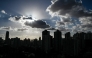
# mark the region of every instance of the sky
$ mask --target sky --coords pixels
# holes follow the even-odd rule
[[[85,32],[92,31],[92,9],[91,4],[92,6],[92,0],[0,0],[0,38],[1,36],[4,40],[5,39],[5,35],[6,31],[9,31],[10,33],[10,38],[17,37],[19,37],[21,39],[28,38],[33,39],[41,37],[42,34],[41,34],[44,29],[45,31],[45,29],[50,31],[51,33],[49,34],[53,35],[53,32],[57,29],[61,31],[63,35],[67,32],[71,32],[71,34],[73,34],[77,32]]]

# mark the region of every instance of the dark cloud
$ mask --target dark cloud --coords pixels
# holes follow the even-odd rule
[[[25,19],[32,19],[32,17],[28,17],[26,18],[22,18]]]
[[[75,1],[72,0],[72,1],[59,0],[53,1],[53,5],[52,3],[49,9],[53,12],[56,12],[60,10],[64,10],[62,11],[67,10],[68,11],[70,9],[75,5],[76,5]]]
[[[24,24],[33,28],[49,28],[51,26],[47,25],[47,23],[41,20],[35,20],[31,22],[26,21]]]
[[[13,16],[15,17],[10,17],[9,20],[12,21],[18,21],[22,19],[24,20],[25,19],[32,19],[32,17],[28,17],[18,16]]]
[[[55,23],[57,22],[52,19],[40,19],[47,22],[46,23],[50,25],[51,27],[55,27]]]
[[[66,18],[62,17],[63,22],[72,22],[71,18]]]
[[[84,24],[86,25],[81,25],[82,28],[92,28],[92,24]]]
[[[16,21],[20,20],[21,17],[17,17],[16,15],[15,19]]]
[[[61,21],[57,22],[57,24],[62,25],[64,25],[64,22],[59,22]]]
[[[72,17],[81,17],[88,16],[92,16],[92,11],[87,11],[83,6],[81,1],[77,2],[79,1],[71,0],[57,0],[53,2],[47,9],[47,11],[54,13],[57,12],[59,16],[60,15],[64,15],[62,16],[68,15]]]
[[[88,17],[92,16],[92,12],[91,11],[83,10],[84,9],[74,12],[76,13],[72,13],[69,15],[76,17]]]

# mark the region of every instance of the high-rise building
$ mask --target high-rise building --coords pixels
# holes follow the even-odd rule
[[[5,41],[5,45],[6,44],[10,45],[10,40],[9,35],[9,31],[6,31]]]
[[[9,40],[9,31],[6,31],[6,33],[5,40]]]
[[[39,39],[39,47],[42,48],[42,41],[40,36]]]
[[[4,44],[3,43],[3,40],[1,36],[0,38],[0,45]]]
[[[70,39],[71,35],[70,36],[70,32],[67,32],[65,35],[65,39]]]
[[[85,42],[84,37],[85,39],[85,33],[83,32],[79,33],[74,34],[73,38],[74,40],[74,55],[79,55],[79,54],[83,49],[84,51],[85,46]]]
[[[54,32],[54,37],[53,42],[54,40],[53,44],[54,42],[54,47],[53,47],[56,52],[61,52],[61,38],[62,40],[61,34],[62,36],[61,31],[57,30]]]
[[[79,33],[77,33],[73,35],[74,43],[74,56],[78,56],[78,55],[80,51],[80,46],[79,48],[80,43],[79,38]]]
[[[50,32],[46,30],[45,29],[42,33],[42,49],[46,52],[50,51],[50,47],[51,49],[50,44],[50,40],[51,36],[50,38]]]
[[[62,46],[64,46],[63,50],[64,48],[64,53],[69,55],[73,55],[74,49],[73,51],[74,43],[74,42],[71,36],[70,32],[67,32],[65,35],[64,45]]]

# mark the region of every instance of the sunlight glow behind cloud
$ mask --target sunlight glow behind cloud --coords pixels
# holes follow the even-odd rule
[[[45,12],[44,10],[40,9],[40,7],[35,6],[37,7],[33,7],[29,8],[31,7],[26,7],[22,10],[19,12],[18,13],[22,15],[30,17],[30,16],[36,20],[40,19],[44,19],[46,17],[43,12]]]

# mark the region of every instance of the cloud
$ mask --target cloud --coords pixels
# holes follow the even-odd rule
[[[48,13],[52,16],[56,16],[60,18],[59,22],[56,21],[56,28],[60,29],[61,30],[66,30],[67,28],[72,30],[72,29],[75,24],[76,28],[78,23],[79,24],[81,28],[75,30],[82,30],[85,26],[86,28],[86,30],[90,28],[91,26],[92,28],[91,24],[92,26],[91,22],[92,24],[92,10],[88,10],[82,5],[82,1],[80,0],[81,1],[71,0],[51,0],[51,5],[48,6],[46,10],[48,12],[50,12]],[[77,21],[79,22],[75,23],[76,22],[75,18],[79,20]],[[63,29],[62,27],[63,25]]]
[[[29,29],[27,28],[18,28],[6,27],[0,27],[0,30],[4,30],[8,31],[6,30],[13,31],[25,31]]]
[[[24,17],[26,18],[22,18],[25,19],[32,19],[32,17]]]
[[[66,0],[68,1],[62,0],[57,0],[53,1],[51,5],[47,8],[47,10],[50,14],[55,13],[58,15],[65,16],[78,17],[91,16],[92,16],[92,11],[89,10],[89,11],[84,8],[81,1],[78,2],[74,0]]]
[[[71,18],[67,17],[68,18],[63,17],[61,18],[63,22],[72,22]]]
[[[65,28],[60,26],[61,27],[56,27],[57,30],[58,28],[58,30],[67,32],[71,30],[69,28]]]
[[[0,30],[12,30],[12,28],[10,27],[0,27]]]
[[[50,26],[45,22],[41,20],[35,20],[31,22],[26,21],[25,24],[25,25],[29,26],[33,28],[49,28]]]
[[[81,30],[81,25],[77,24],[77,25],[72,27],[71,30],[72,28],[72,32],[79,32],[84,30],[82,28]]]
[[[56,26],[66,25],[63,23],[65,22],[60,21],[56,21]]]
[[[14,22],[20,20],[15,18],[15,17],[10,17],[9,20]]]
[[[31,18],[33,17],[27,17],[19,16],[21,17],[14,16],[16,17],[10,17],[9,20],[13,22],[18,22],[23,26],[29,26],[33,28],[49,28],[51,26],[49,25],[44,21],[42,20],[36,20]],[[27,19],[27,20],[26,21],[26,19]],[[31,19],[31,20],[30,21],[30,19]]]
[[[92,22],[92,17],[81,17],[83,18],[79,18],[80,22],[83,24],[91,24]]]
[[[54,28],[46,28],[46,30],[57,30]]]
[[[22,18],[20,17],[14,16],[16,17],[14,17],[16,21],[20,20]]]
[[[19,17],[17,16],[13,16],[15,17],[10,17],[9,20],[15,22],[20,20],[24,17],[20,16]]]
[[[86,25],[81,25],[82,28],[88,28],[92,29],[92,24],[84,24]]]
[[[14,28],[15,31],[25,31],[29,29],[26,28]]]
[[[3,10],[1,10],[1,13],[6,14],[8,14]]]
[[[81,17],[83,18],[79,18],[81,23],[80,27],[82,27],[80,28],[87,31],[88,30],[92,30],[92,17]]]
[[[15,17],[10,17],[9,20],[15,22],[20,20],[31,19],[32,19],[32,17],[28,17],[20,16],[13,16]]]

